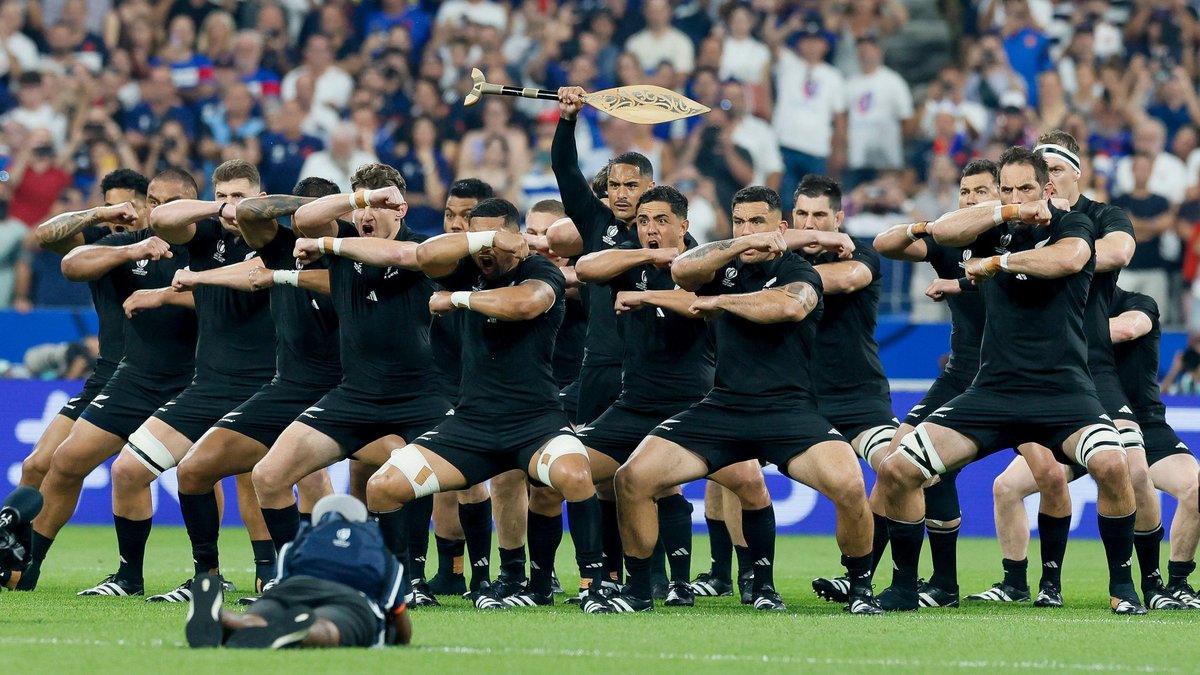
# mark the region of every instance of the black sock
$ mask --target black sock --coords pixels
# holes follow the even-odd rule
[[[919,561],[924,538],[924,521],[909,523],[888,519],[889,538],[891,542],[894,567],[892,586],[905,591],[916,593]]]
[[[255,568],[258,579],[264,582],[271,580],[275,577],[276,552],[272,540],[251,540]]]
[[[407,567],[408,563],[406,520],[403,514],[403,509],[383,513],[379,512],[369,512],[370,515],[377,518],[385,545],[400,562]]]
[[[480,589],[483,583],[490,581],[490,559],[492,539],[492,505],[490,498],[476,504],[459,504],[459,517],[466,540],[466,547],[471,565],[470,590],[475,591]]]
[[[872,544],[872,561],[871,568],[872,576],[879,565],[886,550],[889,542],[888,525],[887,517],[878,514],[872,513],[874,525],[874,530]]]
[[[628,585],[630,594],[642,600],[652,600],[651,581],[651,558],[637,558],[626,556],[625,565],[629,573]]]
[[[754,510],[742,510],[743,531],[751,557],[755,576],[753,586],[756,594],[768,586],[773,588],[773,565],[775,554],[776,523],[773,504],[762,509]]]
[[[1160,553],[1161,543],[1164,537],[1164,531],[1161,523],[1149,532],[1134,532],[1134,547],[1141,573],[1141,586],[1143,591],[1156,588],[1161,584],[1160,568]]]
[[[178,500],[191,544],[194,567],[197,574],[208,573],[219,568],[218,541],[220,526],[220,517],[215,492],[211,491],[201,494],[178,494]]]
[[[426,563],[428,551],[429,529],[433,506],[433,499],[432,494],[410,502],[404,506],[403,513],[405,513],[410,563],[407,571],[411,580],[426,579]]]
[[[657,500],[660,537],[666,551],[670,569],[670,581],[686,583],[690,580],[690,568],[692,552],[692,532],[691,515],[694,507],[681,493]]]
[[[132,520],[114,515],[114,522],[118,543],[120,562],[117,574],[122,580],[138,585],[143,583],[143,567],[146,544],[152,527],[152,519],[138,520]]]
[[[31,539],[30,554],[32,559],[32,563],[40,567],[41,562],[43,562],[47,554],[49,549],[54,543],[54,539],[42,535],[35,530],[31,534]]]
[[[1123,517],[1111,517],[1098,515],[1098,529],[1105,548],[1110,578],[1110,595],[1117,591],[1124,591],[1126,586],[1132,586],[1131,568],[1133,548],[1135,512]]]
[[[311,512],[298,511],[300,522],[312,525],[312,516]]]
[[[754,560],[750,553],[748,546],[742,546],[734,544],[734,549],[738,563],[738,577],[740,578],[747,574],[753,574],[753,564]],[[743,527],[743,539],[744,537],[744,525]]]
[[[847,569],[847,577],[850,583],[851,595],[857,590],[862,589],[870,591],[873,573],[872,568],[873,556],[869,555],[856,557],[841,555],[841,564]]]
[[[273,544],[277,552],[286,544],[294,540],[300,526],[300,516],[297,505],[294,503],[282,508],[262,508],[261,511]]]
[[[1042,583],[1052,583],[1057,588],[1061,590],[1061,574],[1069,533],[1071,516],[1055,517],[1038,512],[1038,523],[1042,562]]]
[[[620,535],[616,501],[600,500],[601,513],[602,541],[605,570],[609,580],[615,583],[621,583],[623,575],[623,548]]]
[[[527,577],[525,569],[526,565],[525,549],[524,546],[512,549],[499,548],[500,570],[500,575],[509,581],[517,583],[527,581]]]
[[[1193,561],[1168,561],[1168,582],[1171,586],[1186,584],[1189,576],[1196,568],[1196,563]]]
[[[1019,560],[1003,559],[1002,564],[1004,575],[1003,583],[1020,590],[1028,590],[1027,572],[1028,566],[1028,559]]]
[[[576,559],[580,574],[581,586],[585,585],[599,587],[599,583],[603,580],[604,566],[601,527],[601,512],[598,498],[594,495],[586,500],[567,503],[567,512],[571,534],[576,550]]]
[[[929,540],[933,567],[933,573],[930,579],[930,585],[953,593],[958,591],[956,552],[960,527],[956,526],[950,529],[935,528],[927,526],[927,535]]]
[[[463,557],[465,545],[464,540],[448,539],[435,535],[435,542],[438,554],[438,575],[446,578],[463,575]]]
[[[530,511],[528,515],[527,530],[527,538],[530,562],[530,574],[529,587],[531,591],[542,594],[549,594],[551,590],[551,579],[555,554],[563,536],[562,516],[544,516]]]
[[[718,520],[706,518],[710,542],[710,574],[717,580],[731,582],[731,575],[733,548],[732,540],[724,520]]]
[[[651,557],[651,573],[652,583],[655,584],[666,582],[667,578],[666,553],[666,548],[661,537],[660,531],[660,537],[656,544]]]

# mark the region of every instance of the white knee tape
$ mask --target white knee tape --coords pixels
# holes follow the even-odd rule
[[[1143,434],[1139,427],[1119,427],[1118,431],[1122,445],[1126,452],[1133,450],[1145,451]]]
[[[126,448],[149,470],[156,476],[160,476],[164,472],[177,465],[177,461],[167,447],[143,426],[134,431],[127,439]]]
[[[1115,451],[1124,453],[1121,436],[1113,426],[1098,424],[1085,428],[1080,435],[1080,439],[1074,451],[1074,459],[1080,465],[1086,468],[1091,458],[1100,452],[1109,451]]]
[[[582,455],[586,460],[588,452],[576,436],[563,434],[554,438],[542,449],[541,455],[536,465],[536,470],[538,478],[545,486],[551,486],[551,468],[554,462],[562,457],[570,455]]]
[[[926,479],[931,479],[945,472],[946,468],[923,425],[919,425],[914,431],[909,433],[902,438],[899,448],[905,458],[921,470]]]
[[[895,426],[887,425],[874,427],[860,434],[859,440],[854,449],[857,455],[873,467],[875,466],[874,459],[876,453],[887,448],[891,443],[897,430]]]
[[[440,492],[440,483],[429,462],[417,448],[411,445],[407,445],[401,448],[394,449],[386,463],[398,469],[410,483],[413,489],[415,499]]]

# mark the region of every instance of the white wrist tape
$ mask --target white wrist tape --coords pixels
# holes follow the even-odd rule
[[[352,192],[348,194],[348,200],[352,210],[357,210],[359,207],[357,203],[356,197],[357,193],[356,192]]]
[[[363,192],[363,199],[362,197],[363,204],[363,208],[370,206],[370,200],[372,193],[375,191],[371,189],[365,189]]]
[[[453,306],[460,308],[471,309],[470,301],[471,291],[457,291],[451,293],[450,299]]]
[[[914,235],[913,230],[915,223],[910,223],[907,227],[906,231],[906,235],[910,242],[916,242],[918,239],[918,237]]]
[[[1008,265],[1009,257],[1012,254],[1006,252],[1001,255],[999,259],[999,264],[1002,271],[1012,273]]]
[[[298,286],[299,274],[299,270],[275,270],[272,274],[273,281],[275,285]]]
[[[327,252],[325,246],[325,237],[318,237],[317,240],[317,248],[319,252],[323,255]]]
[[[993,223],[998,226],[1004,222],[1003,215],[1003,206],[996,206],[993,211]]]
[[[468,243],[468,249],[470,254],[478,253],[483,248],[492,246],[497,231],[487,231],[485,232],[469,232],[466,234]]]
[[[331,249],[334,255],[341,255],[341,251],[343,240],[342,238],[332,238],[332,245]]]

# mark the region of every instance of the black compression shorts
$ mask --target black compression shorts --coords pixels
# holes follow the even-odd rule
[[[926,419],[928,415],[954,398],[964,393],[971,384],[971,380],[965,380],[943,373],[934,382],[920,402],[913,407],[903,420],[904,423],[914,427]]]
[[[576,423],[589,423],[596,419],[615,402],[621,393],[622,383],[622,365],[590,366],[586,365],[581,368],[578,381],[579,387],[576,415]]]
[[[397,435],[407,443],[441,423],[450,408],[446,400],[435,394],[417,398],[383,399],[367,396],[339,387],[327,393],[311,406],[299,414],[296,420],[332,438],[348,456],[377,440],[388,435]]]
[[[626,406],[619,400],[591,424],[577,428],[576,432],[585,446],[612,458],[619,464],[624,464],[648,434],[664,420],[687,409],[686,405],[677,407],[674,411],[639,411]]]
[[[820,443],[828,441],[848,442],[841,432],[809,406],[791,401],[773,405],[768,400],[752,405],[727,401],[711,395],[690,408],[659,423],[650,434],[678,444],[697,455],[706,462],[710,474],[730,465],[752,459],[774,463],[783,470],[791,459]]]
[[[116,370],[116,366],[110,366],[105,363],[97,362],[92,374],[87,378],[81,391],[67,402],[60,410],[58,414],[68,418],[74,421],[78,419],[86,408],[103,389]]]
[[[929,414],[924,422],[948,428],[973,438],[980,446],[978,458],[1028,442],[1038,443],[1052,449],[1060,463],[1074,464],[1073,451],[1064,453],[1060,447],[1068,437],[1083,428],[1099,424],[1112,426],[1097,397],[1090,393],[1065,394],[1004,393],[970,387],[966,392]]]
[[[899,423],[887,398],[868,397],[849,400],[845,399],[825,400],[818,399],[817,413],[837,428],[846,439],[852,442],[859,434],[870,429],[882,426],[898,427]]]
[[[559,396],[559,400],[568,419],[573,424],[578,424],[578,404],[580,384],[578,379],[569,384],[560,391]]]
[[[344,647],[371,647],[380,643],[385,626],[362,594],[346,585],[310,576],[294,576],[285,579],[269,589],[247,610],[247,614],[260,615],[269,622],[280,619],[290,610],[308,610],[316,617],[330,621],[337,627],[340,637],[340,645]]]
[[[194,443],[210,428],[227,413],[243,403],[255,394],[261,387],[263,383],[254,381],[243,384],[204,382],[193,382],[172,400],[157,409],[153,416],[161,420]]]
[[[532,458],[542,446],[557,436],[574,435],[565,415],[560,410],[525,416],[513,416],[509,418],[477,417],[460,414],[446,416],[441,423],[411,442],[423,447],[449,462],[464,475],[469,485],[475,485],[501,473],[516,469],[527,472]],[[537,476],[530,476],[536,482]]]
[[[134,375],[120,368],[108,382],[101,393],[97,394],[83,412],[81,418],[103,430],[125,440],[162,406],[180,394],[189,385],[190,377],[181,378],[175,382],[148,379]]]
[[[317,403],[326,392],[297,384],[273,380],[235,409],[227,412],[213,427],[225,428],[242,434],[270,448],[281,433],[304,411]]]
[[[1111,371],[1101,371],[1093,374],[1093,379],[1102,408],[1107,412],[1114,422],[1121,420],[1139,422],[1133,412],[1116,373]]]

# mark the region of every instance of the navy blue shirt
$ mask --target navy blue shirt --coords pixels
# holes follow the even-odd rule
[[[324,143],[318,138],[303,134],[297,139],[291,140],[278,133],[266,133],[261,136],[262,169],[263,189],[269,194],[290,194],[298,180],[304,163],[308,156],[324,149]]]

